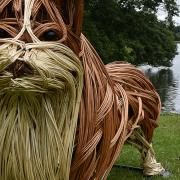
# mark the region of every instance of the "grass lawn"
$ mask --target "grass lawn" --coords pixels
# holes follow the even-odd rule
[[[162,163],[163,167],[171,172],[171,176],[167,178],[165,178],[158,176],[151,178],[154,180],[161,180],[165,179],[170,180],[180,180],[180,115],[174,114],[162,114],[161,117],[158,128],[156,128],[153,141],[153,146],[156,153],[156,157],[158,161]],[[114,166],[108,178],[108,180],[140,180],[147,179],[143,177],[142,171],[140,171],[119,167]],[[140,167],[140,155],[139,153],[134,147],[126,145],[123,149],[121,154],[119,158],[115,164],[125,165],[130,166]]]

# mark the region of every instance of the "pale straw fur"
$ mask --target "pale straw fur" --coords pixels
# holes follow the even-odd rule
[[[68,179],[72,156],[80,101],[82,88],[82,69],[80,61],[72,51],[66,47],[62,45],[38,43],[25,45],[26,51],[23,49],[17,50],[18,45],[8,42],[0,47],[0,57],[1,61],[0,66],[1,77],[0,82],[0,107],[1,111],[0,116],[0,136],[1,140],[0,145],[0,169],[3,169],[1,176],[4,180],[9,179],[8,175],[15,175],[12,178],[19,180],[25,177],[31,180],[36,179],[60,179]],[[5,70],[11,63],[22,56],[26,62],[33,70],[33,75],[27,75],[13,79],[13,75]],[[48,49],[44,48],[48,45]]]

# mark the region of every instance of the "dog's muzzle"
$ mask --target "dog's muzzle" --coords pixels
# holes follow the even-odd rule
[[[25,44],[24,42],[9,40],[0,46],[0,89],[1,87],[0,93],[7,91],[26,91],[47,92],[57,90],[62,90],[68,87],[70,90],[74,91],[79,81],[82,81],[83,71],[80,59],[73,53],[71,49],[64,45],[59,43],[46,43],[48,42],[29,43]]]
[[[25,62],[19,59],[16,60],[5,69],[8,73],[9,72],[13,74],[13,77],[14,79],[20,77],[24,75],[33,74],[33,71],[31,67]]]

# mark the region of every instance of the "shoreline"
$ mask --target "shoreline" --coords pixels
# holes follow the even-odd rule
[[[170,112],[166,111],[161,111],[160,116],[164,115],[162,116],[169,115],[177,115],[178,116],[179,115],[180,117],[180,112],[172,112],[174,111]]]

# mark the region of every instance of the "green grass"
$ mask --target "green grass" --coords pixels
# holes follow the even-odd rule
[[[153,146],[156,153],[156,157],[158,162],[162,162],[161,163],[165,169],[169,170],[171,172],[171,176],[167,178],[165,178],[158,176],[151,178],[154,180],[161,180],[165,179],[170,180],[180,180],[180,115],[174,114],[162,114],[160,119],[159,126],[155,131],[154,137],[153,140]],[[108,178],[108,180],[141,180],[145,179],[141,171],[127,169],[127,168],[118,167],[114,166]],[[123,149],[119,158],[115,164],[125,165],[130,166],[140,167],[140,154],[134,147],[126,145],[123,148]]]

